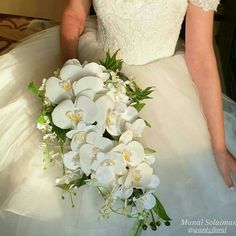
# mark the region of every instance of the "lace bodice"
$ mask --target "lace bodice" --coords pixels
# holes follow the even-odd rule
[[[219,0],[111,0],[93,0],[94,6],[97,15],[98,23],[98,41],[105,50],[115,51],[119,49],[121,58],[128,64],[133,64],[138,65],[145,64],[160,58],[168,57],[174,54],[175,49],[184,16],[189,2],[198,6],[205,10],[216,10]]]

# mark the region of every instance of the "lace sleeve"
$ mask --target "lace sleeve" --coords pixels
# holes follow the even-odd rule
[[[207,11],[212,10],[216,11],[218,6],[220,2],[220,0],[190,0],[188,1],[195,5],[200,7],[204,10]]]

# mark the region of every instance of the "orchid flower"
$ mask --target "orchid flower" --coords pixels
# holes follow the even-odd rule
[[[69,129],[75,127],[81,121],[88,125],[92,124],[96,121],[98,114],[98,112],[96,104],[91,99],[86,96],[81,96],[77,98],[77,99],[74,104],[70,99],[65,100],[62,102],[53,110],[52,115],[53,123],[57,126],[62,129]]]
[[[97,131],[97,127],[94,125],[85,125],[87,124],[83,121],[82,121],[78,123],[75,129],[69,131],[66,135],[69,139],[73,139],[71,141],[71,149],[74,151],[78,151],[81,145],[82,146],[86,141],[86,137],[89,132],[93,131]]]

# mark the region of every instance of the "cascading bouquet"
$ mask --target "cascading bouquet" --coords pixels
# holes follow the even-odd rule
[[[73,205],[73,196],[78,188],[85,184],[95,186],[104,199],[104,205],[100,211],[101,218],[108,218],[111,212],[122,214],[128,217],[137,219],[132,231],[133,235],[139,235],[150,226],[153,231],[163,222],[168,226],[170,220],[163,206],[154,193],[159,185],[159,177],[153,174],[152,165],[155,161],[155,151],[149,148],[144,148],[140,140],[143,131],[146,126],[150,126],[148,122],[139,117],[139,113],[144,106],[143,99],[149,99],[154,87],[142,89],[138,87],[133,78],[126,77],[121,71],[122,61],[116,58],[117,52],[112,57],[108,51],[105,61],[100,61],[101,64],[91,63],[83,65],[76,59],[68,60],[61,69],[54,72],[54,76],[44,80],[39,90],[32,81],[27,87],[42,99],[42,112],[37,121],[37,127],[43,132],[44,164],[44,169],[57,164],[63,171],[63,176],[56,180],[56,185],[62,189],[63,193],[68,192]]]

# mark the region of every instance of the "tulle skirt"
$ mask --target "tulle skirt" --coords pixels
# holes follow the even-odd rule
[[[36,129],[35,120],[40,111],[40,102],[27,89],[27,84],[32,81],[39,85],[44,77],[48,77],[60,66],[59,27],[53,27],[25,40],[7,54],[0,57],[0,150],[0,197],[1,211],[0,220],[1,236],[37,236],[86,235],[93,236],[103,235],[128,236],[134,220],[113,214],[109,220],[99,221],[99,210],[102,205],[102,200],[98,193],[90,187],[82,187],[75,198],[76,207],[72,209],[69,199],[62,200],[60,190],[55,187],[55,178],[61,175],[60,170],[51,167],[48,171],[43,170],[42,155],[40,147],[41,135]],[[148,146],[157,150],[157,156],[155,171],[162,181],[156,195],[161,199],[173,221],[170,227],[160,226],[157,232],[146,231],[143,235],[189,235],[188,231],[191,226],[183,224],[186,219],[190,222],[203,219],[236,221],[236,192],[228,189],[221,176],[214,161],[209,134],[197,91],[193,83],[185,63],[183,51],[177,49],[175,55],[141,66],[123,64],[123,72],[127,75],[133,76],[140,87],[152,86],[156,88],[152,99],[148,101],[141,115],[151,124],[151,128],[146,129],[143,140]],[[97,31],[95,18],[89,18],[86,23],[85,31],[80,39],[78,51],[80,61],[98,61],[106,55],[96,40]],[[225,121],[226,139],[229,150],[236,156],[236,103],[223,95]],[[227,235],[236,235],[236,226],[227,226]],[[208,227],[204,224],[200,227]]]

